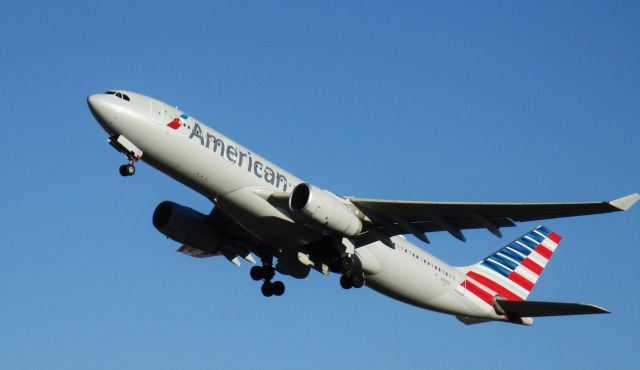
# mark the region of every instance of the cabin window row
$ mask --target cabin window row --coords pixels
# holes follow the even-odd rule
[[[450,274],[446,271],[442,269],[434,264],[431,264],[430,261],[426,260],[426,259],[421,257],[417,254],[414,252],[412,252],[405,248],[401,248],[403,251],[413,257],[422,262],[428,266],[432,267],[439,272],[443,273],[446,275],[445,276],[453,278],[453,274]]]

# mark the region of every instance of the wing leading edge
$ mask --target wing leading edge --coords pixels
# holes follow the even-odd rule
[[[640,194],[636,193],[612,201],[571,203],[494,203],[450,202],[428,202],[353,198],[349,199],[360,211],[370,219],[375,227],[357,237],[358,245],[366,244],[379,238],[379,232],[391,236],[401,234],[413,234],[427,242],[424,232],[446,231],[460,240],[465,240],[461,230],[470,229],[485,228],[497,236],[501,236],[499,229],[505,227],[515,226],[515,222],[519,222],[615,212],[627,210],[640,199]]]

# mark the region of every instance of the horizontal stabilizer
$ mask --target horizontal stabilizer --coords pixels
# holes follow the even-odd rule
[[[471,325],[489,322],[493,321],[488,319],[487,319],[464,316],[459,315],[455,317],[460,321],[466,325]]]
[[[571,303],[550,302],[530,301],[518,301],[496,300],[495,302],[505,313],[509,317],[532,317],[551,316],[574,315],[590,314],[609,313],[609,311],[603,308],[591,304]]]

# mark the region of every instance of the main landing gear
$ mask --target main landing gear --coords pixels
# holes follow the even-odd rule
[[[343,289],[357,288],[361,288],[365,282],[364,275],[360,266],[352,256],[344,254],[339,262],[341,264],[342,274],[340,278],[340,284]]]
[[[285,286],[283,282],[279,281],[271,281],[275,275],[275,271],[272,265],[272,258],[267,259],[263,260],[263,266],[253,266],[250,271],[250,275],[253,280],[257,281],[264,280],[261,289],[262,294],[266,297],[270,297],[274,295],[279,296],[283,295],[285,291]]]

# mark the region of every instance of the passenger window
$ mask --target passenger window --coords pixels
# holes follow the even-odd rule
[[[107,94],[111,95],[115,94],[115,91],[108,91],[104,93]]]

